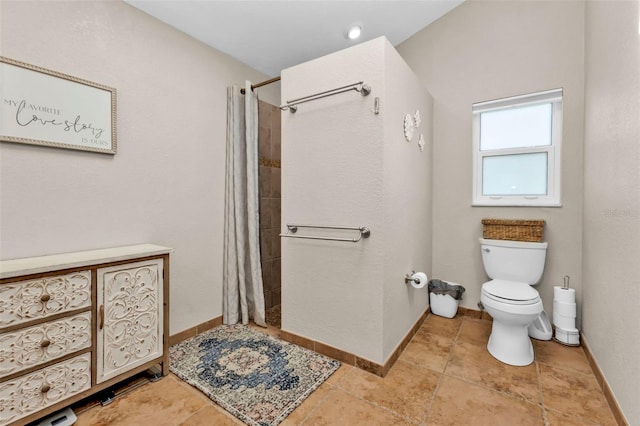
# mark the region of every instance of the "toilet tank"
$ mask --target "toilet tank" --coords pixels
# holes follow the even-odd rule
[[[546,255],[547,243],[524,242],[518,241],[496,240],[480,238],[481,251],[484,268],[488,276],[492,279],[500,279],[527,283],[533,285],[539,282],[543,273]]]

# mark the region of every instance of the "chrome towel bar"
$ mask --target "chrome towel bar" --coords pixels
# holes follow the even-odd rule
[[[280,234],[281,237],[306,239],[352,242],[354,243],[359,242],[363,238],[369,238],[372,232],[366,227],[355,227],[333,226],[302,225],[287,224],[287,227],[290,233],[284,234]],[[353,230],[359,232],[357,237],[351,238],[342,238],[332,237],[314,236],[294,235],[298,230],[298,228],[328,229],[337,230]]]
[[[371,87],[362,81],[359,81],[348,85],[325,91],[292,100],[288,100],[286,104],[279,106],[281,110],[288,110],[292,113],[297,112],[297,105],[326,97],[353,90],[360,93],[363,97],[369,95],[371,91]]]

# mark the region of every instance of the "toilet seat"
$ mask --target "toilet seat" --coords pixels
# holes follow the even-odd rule
[[[519,282],[504,280],[493,280],[483,284],[481,291],[487,298],[500,302],[515,305],[530,305],[538,303],[540,300],[539,293],[528,284]]]

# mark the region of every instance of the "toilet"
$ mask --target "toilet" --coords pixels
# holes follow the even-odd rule
[[[516,366],[525,366],[531,364],[534,359],[533,347],[528,332],[528,326],[543,312],[543,304],[537,291],[530,286],[538,283],[543,273],[546,255],[547,242],[542,243],[486,239],[480,238],[481,255],[485,271],[491,280],[482,285],[480,300],[485,309],[493,318],[492,330],[487,347],[490,354],[501,362]]]

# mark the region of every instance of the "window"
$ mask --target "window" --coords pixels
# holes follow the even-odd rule
[[[473,104],[473,145],[474,149],[473,178],[473,206],[560,206],[560,159],[562,132],[562,88],[548,91]]]

